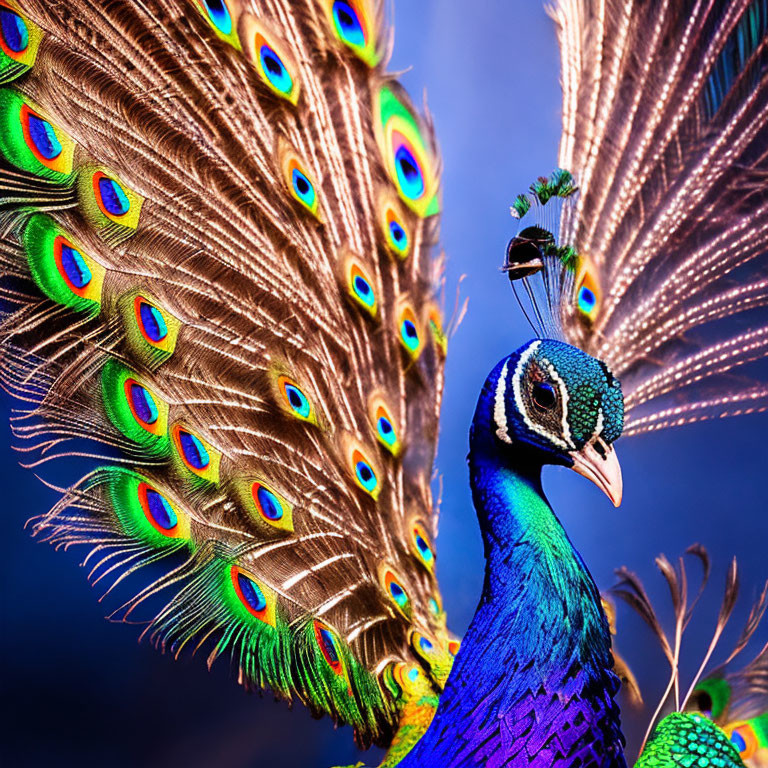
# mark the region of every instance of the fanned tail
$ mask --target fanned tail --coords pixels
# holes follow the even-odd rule
[[[451,666],[452,648],[434,576],[434,526],[430,488],[446,342],[440,315],[441,263],[430,253],[437,236],[439,161],[430,126],[383,67],[386,50],[381,3],[353,0],[80,2],[71,7],[37,0],[0,0],[0,256],[3,318],[0,327],[0,384],[27,406],[13,417],[13,430],[26,464],[36,468],[57,457],[88,456],[100,464],[33,523],[35,532],[58,547],[85,545],[92,579],[112,587],[152,565],[167,571],[112,614],[132,621],[151,609],[145,636],[172,654],[205,648],[210,662],[229,653],[241,683],[297,697],[313,710],[354,726],[361,744],[390,742],[408,694],[403,669],[419,691],[438,692]]]
[[[563,66],[563,130],[559,163],[574,172],[580,192],[576,205],[564,213],[559,241],[575,246],[581,260],[573,295],[566,298],[567,339],[604,360],[622,380],[628,416],[625,435],[721,416],[751,413],[768,409],[768,321],[768,1],[736,0],[724,4],[693,0],[641,4],[616,0],[559,0],[551,12],[559,27]]]

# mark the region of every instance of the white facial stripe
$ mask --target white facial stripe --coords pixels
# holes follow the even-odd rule
[[[526,409],[522,394],[522,378],[527,362],[540,345],[542,340],[536,340],[529,345],[521,355],[513,376],[513,389],[516,405],[526,424],[531,430],[541,435],[557,446],[567,450],[572,447],[558,436],[551,433],[543,427],[535,423],[530,417]],[[567,394],[562,380],[555,374],[554,378],[563,399],[563,418],[567,417]],[[570,442],[570,429],[564,433]],[[552,366],[548,364],[550,375],[554,372]]]
[[[567,420],[568,412],[568,404],[569,396],[565,384],[552,364],[546,361],[546,366],[550,376],[557,385],[561,395],[562,409],[562,431],[566,446],[571,449],[575,448],[572,439],[570,428]]]
[[[604,417],[603,413],[602,406],[600,406],[598,411],[598,415],[595,429],[592,437],[599,437],[603,431],[604,423]]]
[[[506,381],[508,365],[508,361],[506,361],[502,369],[496,389],[494,401],[494,420],[497,427],[496,434],[498,438],[507,443],[513,443],[508,433],[507,424],[505,403],[506,385]]]

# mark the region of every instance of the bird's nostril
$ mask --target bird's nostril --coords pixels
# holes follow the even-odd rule
[[[594,447],[597,452],[602,459],[606,459],[608,452],[608,446],[602,438],[598,436],[594,441]]]

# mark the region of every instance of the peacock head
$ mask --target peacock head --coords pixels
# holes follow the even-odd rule
[[[607,494],[616,507],[620,505],[622,493],[621,469],[612,446],[623,430],[624,406],[621,385],[603,362],[566,343],[547,339],[539,339],[530,342],[498,364],[486,383],[487,401],[485,407],[491,410],[490,421],[497,450],[511,452],[518,458],[522,454],[537,463],[566,465],[593,482]]]

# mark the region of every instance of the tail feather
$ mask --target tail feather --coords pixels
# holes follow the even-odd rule
[[[563,132],[559,164],[575,172],[580,191],[575,206],[564,209],[560,232],[561,242],[573,244],[583,259],[574,297],[569,297],[565,323],[568,338],[607,362],[623,382],[628,408],[627,431],[638,432],[719,415],[767,409],[768,393],[762,372],[750,363],[766,356],[764,314],[768,268],[768,152],[768,4],[763,0],[661,2],[640,7],[631,2],[594,2],[574,0],[554,6],[563,57]],[[739,367],[750,380],[730,389],[720,374]],[[588,312],[580,308],[577,298],[585,287],[594,301]],[[679,371],[693,371],[691,387],[680,392]],[[678,389],[674,404],[664,397]]]
[[[730,740],[730,748],[745,761],[755,756],[758,746],[768,746],[755,740],[742,741],[740,734],[750,734],[761,731],[763,720],[768,712],[768,697],[766,693],[766,665],[768,646],[764,646],[753,659],[738,670],[726,672],[726,668],[752,644],[763,621],[768,605],[768,581],[752,605],[743,629],[735,645],[723,663],[704,676],[711,658],[720,645],[723,632],[732,617],[739,593],[738,567],[734,558],[727,573],[725,589],[711,642],[687,692],[682,694],[680,672],[684,636],[699,600],[709,581],[711,567],[708,552],[698,544],[687,549],[686,554],[695,557],[702,567],[702,578],[696,596],[690,600],[687,569],[682,556],[674,566],[662,554],[656,562],[669,587],[675,618],[674,634],[668,635],[640,579],[625,567],[617,571],[619,581],[612,591],[638,613],[655,634],[670,665],[671,675],[666,689],[651,719],[641,751],[642,758],[638,765],[654,765],[653,757],[671,759],[668,750],[681,730],[697,726],[701,722],[673,714],[660,722],[645,752],[643,748],[667,699],[674,698],[674,713],[686,711],[702,713],[723,729]],[[715,729],[710,729],[714,739],[727,743],[721,732],[715,737]]]

